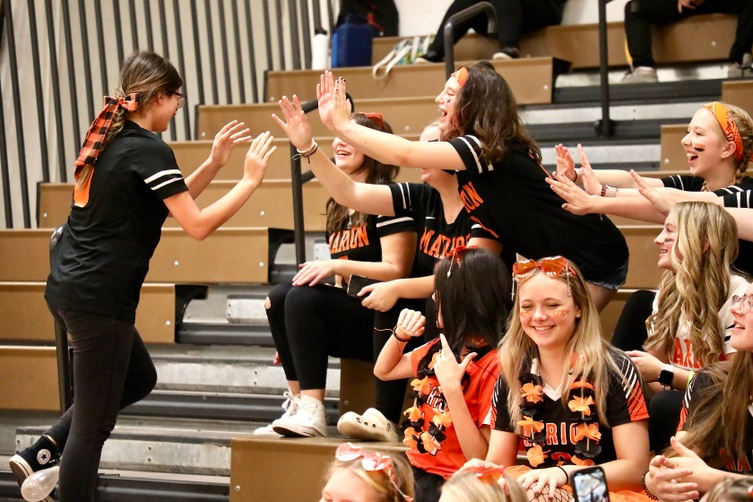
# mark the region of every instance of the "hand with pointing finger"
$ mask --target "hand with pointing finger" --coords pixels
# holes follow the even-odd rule
[[[442,388],[443,392],[447,393],[449,391],[460,390],[463,376],[468,366],[477,355],[475,352],[467,354],[459,364],[457,359],[446,339],[444,334],[440,334],[440,342],[442,347],[436,360],[434,367],[435,374]]]

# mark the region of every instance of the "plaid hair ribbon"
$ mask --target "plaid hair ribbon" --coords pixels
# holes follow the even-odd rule
[[[115,113],[119,107],[131,112],[135,111],[139,108],[138,98],[138,94],[133,93],[123,97],[116,98],[109,96],[104,97],[104,107],[91,124],[88,130],[78,157],[75,163],[74,178],[78,180],[82,168],[86,165],[94,165],[101,151],[103,142],[110,127]]]
[[[728,141],[734,142],[736,146],[735,156],[735,160],[739,162],[742,158],[743,154],[743,142],[737,125],[726,107],[720,102],[717,101],[704,105],[704,108],[708,109],[715,117]]]

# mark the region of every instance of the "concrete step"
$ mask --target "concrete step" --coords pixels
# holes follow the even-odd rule
[[[100,468],[104,470],[111,469],[145,472],[170,473],[189,475],[218,476],[227,477],[230,473],[230,446],[232,438],[250,436],[256,428],[269,422],[217,420],[203,421],[168,418],[137,419],[125,416],[120,418],[111,436],[104,444]],[[16,437],[17,449],[21,450],[31,445],[46,428],[24,427],[18,429]],[[340,437],[335,427],[329,426],[327,434],[333,437]]]

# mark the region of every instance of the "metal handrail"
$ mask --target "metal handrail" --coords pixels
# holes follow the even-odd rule
[[[596,131],[600,136],[607,137],[612,136],[614,124],[610,117],[610,96],[608,76],[608,42],[606,12],[606,4],[613,0],[599,0],[598,12],[599,18],[599,44],[600,66],[600,95],[602,118],[595,125]]]
[[[481,2],[470,7],[451,16],[445,23],[443,30],[445,53],[445,65],[446,77],[448,80],[454,69],[454,33],[457,23],[470,19],[482,13],[486,13],[488,18],[488,24],[487,33],[494,33],[497,29],[497,13],[493,6],[488,2]]]

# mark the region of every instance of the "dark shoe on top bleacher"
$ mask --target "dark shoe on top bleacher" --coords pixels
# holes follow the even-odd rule
[[[13,475],[20,488],[26,478],[38,471],[52,467],[58,463],[59,459],[59,454],[57,446],[46,436],[42,436],[36,443],[11,457],[9,461],[9,465]],[[42,502],[54,502],[55,499],[51,496],[47,496]]]

